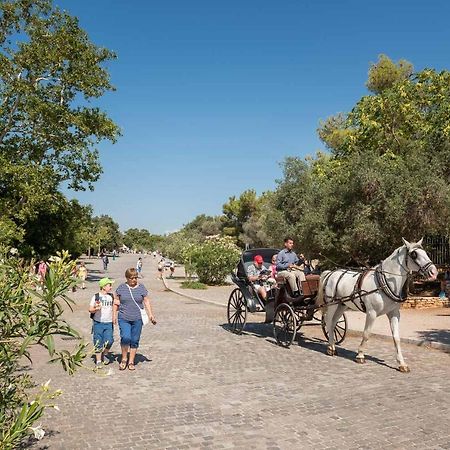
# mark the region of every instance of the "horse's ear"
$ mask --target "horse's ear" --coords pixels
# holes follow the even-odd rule
[[[411,245],[407,240],[402,237],[403,242],[405,246],[406,246],[408,250],[410,249]]]
[[[423,238],[423,237],[415,244],[418,246],[422,246]]]

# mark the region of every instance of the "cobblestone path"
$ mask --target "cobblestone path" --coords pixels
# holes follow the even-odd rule
[[[246,449],[373,449],[450,448],[450,355],[438,351],[403,345],[404,355],[412,370],[409,375],[396,371],[393,344],[376,339],[369,341],[367,364],[359,365],[353,362],[359,339],[349,337],[342,346],[339,357],[331,358],[325,355],[325,346],[318,328],[307,327],[298,345],[286,350],[275,345],[270,325],[255,323],[250,325],[248,334],[237,336],[225,330],[226,313],[223,308],[196,302],[163,291],[161,283],[155,279],[152,261],[147,257],[144,261],[144,284],[152,289],[153,306],[158,320],[157,326],[145,326],[139,351],[141,356],[134,372],[119,372],[117,362],[110,366],[112,375],[101,377],[85,370],[69,378],[59,367],[46,364],[38,358],[33,371],[37,380],[44,381],[51,377],[53,387],[61,387],[65,393],[58,401],[60,412],[50,410],[41,422],[47,434],[34,448],[67,449],[205,449],[239,448]],[[70,321],[89,337],[89,322],[86,305],[94,287],[77,294],[77,307]],[[134,265],[134,259],[126,255],[112,265],[108,275],[120,277],[125,267]],[[119,350],[116,333],[115,353]]]

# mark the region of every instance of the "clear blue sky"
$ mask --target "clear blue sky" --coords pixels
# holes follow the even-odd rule
[[[280,162],[287,156],[305,156],[324,148],[316,133],[319,121],[341,111],[349,111],[358,99],[367,93],[364,85],[369,65],[383,52],[395,60],[404,58],[412,62],[417,70],[427,67],[448,70],[450,53],[450,1],[378,1],[234,0],[222,1],[200,0],[56,0],[57,4],[79,17],[81,24],[95,43],[116,51],[119,58],[108,66],[117,92],[106,95],[99,103],[121,127],[123,134],[116,146],[106,142],[100,146],[101,162],[105,172],[93,192],[67,194],[93,206],[95,214],[108,214],[118,222],[122,230],[132,227],[145,228],[156,234],[176,230],[199,214],[220,215],[224,201],[248,189],[255,189],[258,193],[275,188],[277,178],[281,177]]]

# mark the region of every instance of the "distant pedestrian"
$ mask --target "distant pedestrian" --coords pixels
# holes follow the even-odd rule
[[[39,281],[39,284],[43,285],[44,283],[48,267],[47,263],[42,259],[39,261],[37,273]]]
[[[84,262],[80,262],[80,267],[79,265],[77,275],[81,282],[81,289],[85,289],[86,288],[85,283],[85,281],[87,277],[87,269]]]
[[[142,276],[142,268],[143,264],[142,259],[140,256],[137,262],[136,267],[136,268],[138,275],[138,276]]]
[[[141,311],[145,308],[149,320],[156,325],[155,317],[153,315],[148,292],[144,285],[138,283],[138,276],[136,268],[128,268],[125,273],[126,282],[119,285],[116,290],[115,295],[113,317],[114,323],[118,323],[120,329],[121,343],[121,361],[119,367],[120,371],[126,369],[127,365],[129,370],[134,371],[135,367],[134,363],[137,349],[139,344],[143,323]]]
[[[157,269],[159,274],[157,278],[161,280],[163,276],[164,266],[164,260],[162,259],[158,262]]]
[[[112,253],[113,260],[114,262],[117,255],[117,253],[115,249],[114,249]]]
[[[71,276],[73,279],[77,279],[78,277],[78,267],[76,262],[71,271]],[[77,288],[77,282],[74,282],[73,286],[72,284],[72,292],[76,292]]]
[[[114,298],[111,292],[114,281],[108,278],[102,278],[99,282],[100,291],[94,295],[91,299],[89,307],[89,311],[93,320],[93,342],[95,347],[96,365],[98,369],[102,364],[106,365],[111,362],[109,356],[111,347],[114,341],[113,334],[113,306]]]
[[[171,261],[169,266],[171,274],[170,273],[170,278],[173,278],[174,273],[175,269],[175,265],[174,261]]]
[[[105,253],[102,258],[103,263],[103,267],[105,271],[106,271],[108,267],[109,261],[108,255]]]

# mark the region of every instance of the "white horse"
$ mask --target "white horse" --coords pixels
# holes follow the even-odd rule
[[[323,307],[329,340],[327,353],[332,356],[336,355],[334,335],[333,331],[339,319],[346,309],[360,310],[366,313],[365,327],[356,358],[356,362],[365,363],[364,351],[374,322],[377,317],[384,314],[388,316],[396,351],[396,358],[401,372],[410,372],[409,368],[405,363],[401,352],[399,331],[400,305],[406,298],[402,298],[402,291],[410,273],[417,272],[431,280],[436,279],[438,271],[421,245],[422,239],[416,243],[410,243],[403,239],[404,245],[395,250],[391,255],[375,267],[362,272],[352,270],[340,269],[332,271],[325,271],[321,276],[317,301],[317,305]]]

